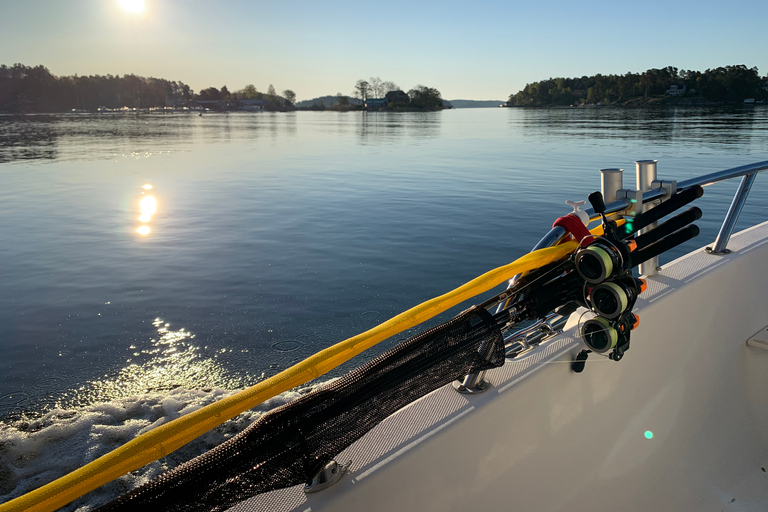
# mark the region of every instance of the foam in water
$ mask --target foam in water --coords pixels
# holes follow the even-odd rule
[[[22,495],[90,462],[153,428],[207,405],[232,393],[222,389],[193,390],[179,388],[166,392],[149,394],[88,406],[78,410],[55,409],[33,421],[18,420],[9,424],[0,424],[0,497],[4,502]],[[286,403],[305,393],[308,389],[289,391],[263,403],[258,408],[246,412],[205,434],[171,454],[98,489],[60,510],[84,512],[92,509],[217,445],[241,431],[265,411]]]
[[[159,337],[153,341],[154,348],[148,351],[149,359],[140,364],[131,364],[113,376],[65,393],[57,405],[37,418],[23,417],[0,423],[0,501],[5,502],[20,496],[60,477],[119,447],[139,435],[236,392],[210,383],[243,384],[228,380],[225,372],[215,361],[201,357],[195,347],[188,342],[195,336],[183,330],[174,331],[160,319],[155,319]],[[226,422],[165,457],[114,481],[65,506],[60,510],[83,512],[89,511],[142,484],[164,472],[212,448],[241,431],[266,411],[284,404],[313,389],[306,387],[283,393]]]

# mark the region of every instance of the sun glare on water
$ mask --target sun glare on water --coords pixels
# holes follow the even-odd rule
[[[148,225],[157,211],[157,200],[152,195],[145,195],[145,192],[141,192],[141,198],[138,204],[141,215],[137,218],[142,224],[136,230],[136,232],[143,236],[147,236],[152,230]],[[142,186],[142,190],[148,191],[154,187],[150,184],[146,184]]]
[[[145,196],[140,200],[139,205],[141,213],[138,219],[142,222],[145,223],[149,222],[157,210],[157,202],[155,198],[151,196]]]
[[[144,0],[120,0],[120,4],[122,8],[126,11],[136,13],[140,13],[144,11],[145,7]]]

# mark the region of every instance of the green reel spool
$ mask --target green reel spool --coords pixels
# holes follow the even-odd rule
[[[582,328],[582,335],[586,346],[595,353],[605,353],[611,351],[616,345],[618,341],[618,332],[607,319],[600,317],[596,317],[585,322]]]

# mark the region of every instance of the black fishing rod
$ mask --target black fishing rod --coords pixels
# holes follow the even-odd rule
[[[680,191],[664,202],[636,216],[627,218],[621,227],[606,218],[604,201],[599,191],[589,195],[589,199],[596,213],[602,216],[604,235],[581,241],[580,247],[565,259],[531,271],[502,293],[486,301],[481,305],[487,308],[505,302],[505,308],[492,317],[499,326],[506,329],[512,328],[524,321],[541,320],[553,312],[565,316],[582,307],[590,310],[596,315],[582,324],[581,333],[587,349],[579,354],[573,366],[574,371],[581,372],[589,353],[596,352],[618,362],[629,348],[630,332],[639,325],[639,318],[631,312],[635,302],[646,286],[645,281],[634,277],[633,270],[638,265],[699,235],[699,229],[693,222],[701,218],[702,211],[694,206],[641,235],[636,233],[688,204],[703,194],[702,187],[695,186]]]

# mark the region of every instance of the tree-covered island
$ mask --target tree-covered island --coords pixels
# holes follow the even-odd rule
[[[525,85],[524,89],[510,96],[507,106],[565,106],[610,105],[633,106],[664,104],[691,105],[721,103],[753,103],[768,102],[768,76],[760,77],[757,67],[749,68],[743,65],[710,68],[703,72],[667,67],[660,69],[650,69],[642,73],[627,73],[623,75],[605,75],[583,76],[579,78],[554,78]]]
[[[340,92],[335,96],[327,96],[305,101],[297,104],[298,108],[306,110],[323,110],[346,111],[360,110],[367,111],[424,111],[439,110],[448,107],[447,103],[442,99],[440,91],[434,88],[418,85],[406,92],[393,82],[385,81],[378,77],[372,77],[368,80],[359,79],[356,83],[351,97],[344,95]]]
[[[252,83],[231,93],[225,84],[220,88],[209,87],[196,94],[190,87],[182,82],[151,77],[147,78],[135,75],[54,76],[46,67],[40,65],[32,67],[14,63],[14,66],[0,65],[0,112],[20,113],[85,111],[86,112],[153,109],[189,109],[215,111],[242,110],[249,111],[274,111],[294,109],[296,94],[290,89],[284,90],[281,96],[270,83],[266,93],[259,92]]]
[[[43,65],[30,67],[19,63],[12,66],[0,65],[0,112],[13,113],[98,112],[156,110],[235,111],[286,111],[296,109],[296,94],[288,88],[279,95],[271,83],[265,92],[260,92],[252,83],[233,92],[225,85],[220,88],[208,87],[196,93],[183,82],[151,77],[147,78],[135,75],[55,76]],[[354,98],[337,94],[337,100],[331,108],[337,110],[373,110],[412,111],[437,110],[444,107],[440,92],[436,89],[419,85],[405,93],[394,83],[371,77],[370,81],[358,80],[354,88]],[[303,107],[310,109],[326,109],[322,102]]]

